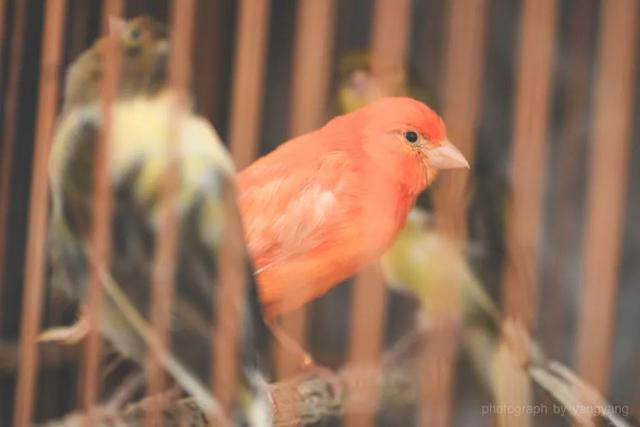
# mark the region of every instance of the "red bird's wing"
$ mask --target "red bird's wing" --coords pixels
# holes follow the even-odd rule
[[[260,174],[249,180],[243,173],[239,177],[239,200],[249,248],[252,254],[258,272],[268,269],[271,265],[301,253],[309,252],[325,241],[330,227],[347,208],[338,204],[341,187],[348,175],[349,161],[345,154],[340,152],[332,152],[321,157],[311,164],[281,173],[278,168],[273,168],[270,174]]]
[[[357,216],[360,212],[358,195],[366,184],[358,172],[358,164],[349,153],[337,150],[321,153],[307,141],[305,150],[299,150],[304,142],[293,140],[275,152],[259,160],[238,176],[239,199],[248,245],[259,277],[260,293],[267,312],[281,312],[280,306],[296,306],[323,293],[335,283],[336,277],[341,276],[341,264],[345,259],[354,261],[349,252],[356,254],[363,242],[358,239],[362,234],[362,227],[358,226]]]

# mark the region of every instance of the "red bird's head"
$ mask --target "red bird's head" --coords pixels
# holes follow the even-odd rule
[[[435,177],[438,171],[443,169],[468,168],[469,164],[460,151],[447,139],[446,131],[443,121],[438,114],[421,102],[407,97],[389,97],[381,98],[350,114],[340,116],[346,120],[338,119],[337,124],[341,123],[360,133],[359,145],[378,168],[408,187],[409,191],[416,194],[422,191]]]

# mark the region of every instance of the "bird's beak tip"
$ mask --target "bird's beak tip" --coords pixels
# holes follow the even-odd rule
[[[438,170],[445,169],[452,169],[463,168],[470,169],[469,163],[457,147],[455,147],[447,138],[443,143],[436,147],[429,150],[427,155],[432,166]]]

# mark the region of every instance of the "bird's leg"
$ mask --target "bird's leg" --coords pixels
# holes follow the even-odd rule
[[[294,339],[279,325],[275,319],[267,319],[266,323],[269,329],[276,339],[281,347],[286,351],[296,356],[301,362],[301,367],[306,370],[313,367],[315,364],[310,354]]]
[[[309,352],[308,352],[279,325],[275,319],[267,319],[266,323],[271,332],[277,340],[279,345],[286,351],[296,356],[301,362],[300,366],[306,378],[315,377],[322,379],[329,387],[334,396],[340,396],[343,392],[343,385],[339,378],[333,370],[316,364]]]
[[[69,326],[53,327],[42,332],[38,337],[38,342],[55,342],[66,345],[74,345],[83,340],[89,332],[90,327],[86,315],[81,308],[78,319],[74,324]]]

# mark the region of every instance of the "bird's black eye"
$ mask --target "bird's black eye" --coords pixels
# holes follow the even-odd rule
[[[414,143],[418,141],[418,135],[416,132],[412,131],[409,131],[405,132],[404,136],[407,141],[411,143]]]
[[[138,40],[141,37],[142,33],[141,29],[139,28],[135,28],[131,30],[130,35],[130,39],[134,41]]]

